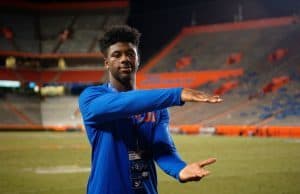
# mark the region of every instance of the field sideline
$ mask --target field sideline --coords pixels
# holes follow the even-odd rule
[[[202,182],[182,184],[167,176],[158,169],[159,179],[159,188],[160,194],[231,194],[300,194],[300,139],[257,138],[235,137],[218,137],[174,135],[174,140],[181,155],[188,162],[205,159],[209,157],[217,157],[217,163],[209,167],[212,173],[211,175],[202,180]],[[85,134],[76,132],[72,133],[36,132],[2,132],[0,135],[0,194],[54,194],[80,194],[85,193],[85,187],[88,175],[90,159],[90,149]]]

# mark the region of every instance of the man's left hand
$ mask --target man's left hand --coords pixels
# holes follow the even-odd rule
[[[179,179],[181,182],[198,181],[209,174],[211,172],[203,168],[207,165],[209,165],[216,162],[216,160],[215,158],[211,158],[206,160],[192,163],[187,165],[187,166],[180,171],[179,175]]]

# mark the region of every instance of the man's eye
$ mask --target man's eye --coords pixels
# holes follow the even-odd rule
[[[121,56],[120,53],[114,53],[113,52],[112,57],[119,58]]]
[[[130,57],[135,57],[135,53],[131,52],[129,52],[128,55]]]

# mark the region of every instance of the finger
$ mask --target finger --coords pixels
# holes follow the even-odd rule
[[[224,101],[221,99],[213,99],[208,102],[214,103],[218,103]]]
[[[207,176],[210,174],[210,171],[206,171],[208,170],[204,171],[202,174],[202,177]]]
[[[223,100],[220,96],[216,95],[214,96],[210,96],[201,94],[197,94],[199,95],[194,96],[194,100],[196,101],[203,102],[208,102],[213,103],[222,102]]]
[[[203,167],[207,165],[212,164],[216,162],[216,158],[209,158],[209,159],[202,161],[199,163],[200,167]]]
[[[207,100],[207,102],[212,103],[219,103],[223,101],[224,100],[218,99],[210,99],[212,100]]]
[[[211,97],[201,95],[197,95],[196,97],[195,95],[195,101],[202,102],[208,102],[213,99],[209,98]]]
[[[217,96],[212,96],[212,98],[210,100],[213,102],[220,102],[224,100],[219,96],[215,95]]]
[[[197,174],[196,172],[197,176],[201,176],[202,177],[207,175],[210,174],[210,171],[202,168],[201,170],[197,171]]]

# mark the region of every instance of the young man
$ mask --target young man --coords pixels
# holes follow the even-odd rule
[[[108,83],[98,86],[89,87],[79,96],[79,104],[89,141],[92,147],[91,172],[88,182],[87,189],[88,194],[157,194],[157,179],[154,161],[158,164],[160,168],[168,174],[181,182],[198,181],[209,173],[203,166],[216,162],[214,158],[190,164],[186,164],[179,156],[174,145],[168,129],[169,121],[168,107],[182,105],[186,102],[204,102],[215,103],[223,101],[217,96],[210,96],[196,90],[179,88],[165,89],[141,90],[136,89],[136,74],[139,64],[138,48],[140,33],[135,29],[128,26],[115,26],[106,32],[100,42],[100,47],[103,54],[104,54],[105,66],[108,72],[109,79]]]

